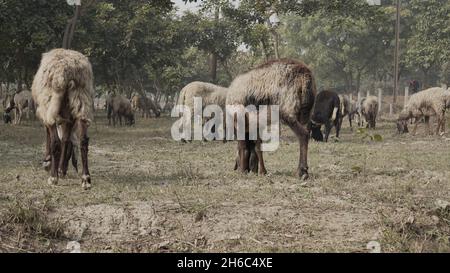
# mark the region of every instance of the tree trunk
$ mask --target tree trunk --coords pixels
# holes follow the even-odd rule
[[[424,89],[428,88],[428,78],[429,74],[428,76],[429,69],[422,69],[423,73],[422,89]]]
[[[210,73],[211,79],[213,83],[216,83],[217,77],[217,55],[216,53],[212,53],[210,56]]]
[[[266,62],[267,61],[269,60],[268,50],[267,52],[267,46],[265,42],[263,41],[265,40],[261,40],[262,48],[262,52],[264,56]]]
[[[75,10],[74,15],[72,19],[68,20],[68,23],[65,29],[65,31],[63,39],[63,43],[62,47],[65,49],[69,49],[71,46],[71,42],[72,42],[76,24],[77,20],[80,15],[81,9],[79,5],[75,6]]]
[[[361,71],[359,71],[357,72],[356,81],[356,92],[358,93],[360,91],[361,77]]]

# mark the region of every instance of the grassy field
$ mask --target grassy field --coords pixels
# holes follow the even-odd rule
[[[282,127],[282,142],[278,151],[264,155],[269,174],[265,177],[233,171],[236,143],[196,142],[185,144],[173,141],[170,136],[171,118],[138,119],[135,127],[113,128],[106,126],[106,118],[102,114],[90,128],[90,165],[94,188],[88,191],[82,190],[78,176],[70,168],[68,179],[61,180],[58,186],[49,186],[46,182],[47,174],[40,166],[43,155],[44,131],[38,122],[25,122],[22,126],[0,125],[0,252],[65,252],[68,241],[79,241],[82,252],[229,252],[233,251],[244,252],[368,252],[367,244],[371,241],[379,242],[382,252],[450,252],[450,194],[450,138],[435,136],[425,136],[420,129],[418,136],[396,136],[394,122],[380,121],[377,129],[369,134],[380,134],[383,141],[372,141],[351,130],[345,120],[341,140],[327,143],[311,143],[309,152],[310,178],[306,184],[293,175],[298,162],[298,144],[293,134],[286,128]]]

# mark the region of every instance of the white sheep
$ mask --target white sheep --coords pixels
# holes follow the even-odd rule
[[[227,88],[209,83],[197,81],[190,83],[183,88],[180,93],[177,104],[187,106],[193,114],[194,106],[194,98],[198,97],[202,98],[202,109],[209,105],[217,105],[221,107],[225,116],[225,110],[226,98],[228,90]],[[185,120],[185,123],[189,123],[191,121]],[[223,130],[223,128],[219,128],[219,130]],[[183,138],[182,141],[186,141]]]
[[[82,164],[82,187],[86,189],[91,187],[91,180],[88,165],[88,149],[89,139],[87,135],[87,129],[93,119],[93,103],[94,95],[92,67],[87,57],[77,51],[62,49],[54,49],[49,52],[43,54],[39,68],[34,78],[32,86],[32,95],[37,107],[36,114],[46,128],[47,135],[46,150],[47,156],[51,158],[51,175],[47,182],[51,184],[57,184],[59,175],[58,171],[61,171],[62,176],[66,176],[68,163],[72,150],[71,146],[79,142]]]
[[[414,118],[415,120],[415,125],[412,134],[416,135],[417,126],[423,116],[427,125],[427,133],[431,133],[429,121],[429,117],[433,116],[437,116],[437,123],[436,134],[445,134],[445,115],[446,109],[450,108],[450,91],[439,87],[433,87],[411,95],[405,107],[399,115],[397,122],[397,126],[400,132],[407,132],[407,120]]]
[[[364,118],[367,123],[367,127],[370,128],[375,128],[376,124],[376,120],[378,111],[378,100],[376,96],[369,96],[367,97],[362,99],[358,112],[359,118],[359,122],[357,123],[361,126],[363,126],[363,121],[361,117],[365,117]]]

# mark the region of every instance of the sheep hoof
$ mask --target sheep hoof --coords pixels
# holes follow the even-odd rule
[[[309,177],[309,175],[307,169],[302,168],[299,173],[300,179],[304,181],[308,179]]]
[[[91,187],[91,180],[89,175],[82,175],[82,182],[81,184],[83,189],[86,190],[90,189]]]
[[[47,181],[48,184],[51,185],[57,185],[58,183],[58,177],[49,177]]]
[[[45,171],[49,171],[50,170],[51,162],[52,161],[43,161],[42,165]]]

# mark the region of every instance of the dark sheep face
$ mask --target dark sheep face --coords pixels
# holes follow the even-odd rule
[[[316,141],[324,142],[324,137],[321,131],[321,126],[316,125],[312,125],[311,128],[311,137]]]
[[[128,118],[129,122],[130,127],[131,126],[135,124],[135,118],[134,114],[130,114]]]
[[[406,120],[398,120],[396,124],[397,126],[398,134],[402,134],[407,133],[409,132],[407,124],[408,124],[408,121]]]
[[[12,121],[11,114],[9,113],[5,113],[7,112],[3,113],[3,120],[5,124],[11,123]]]

